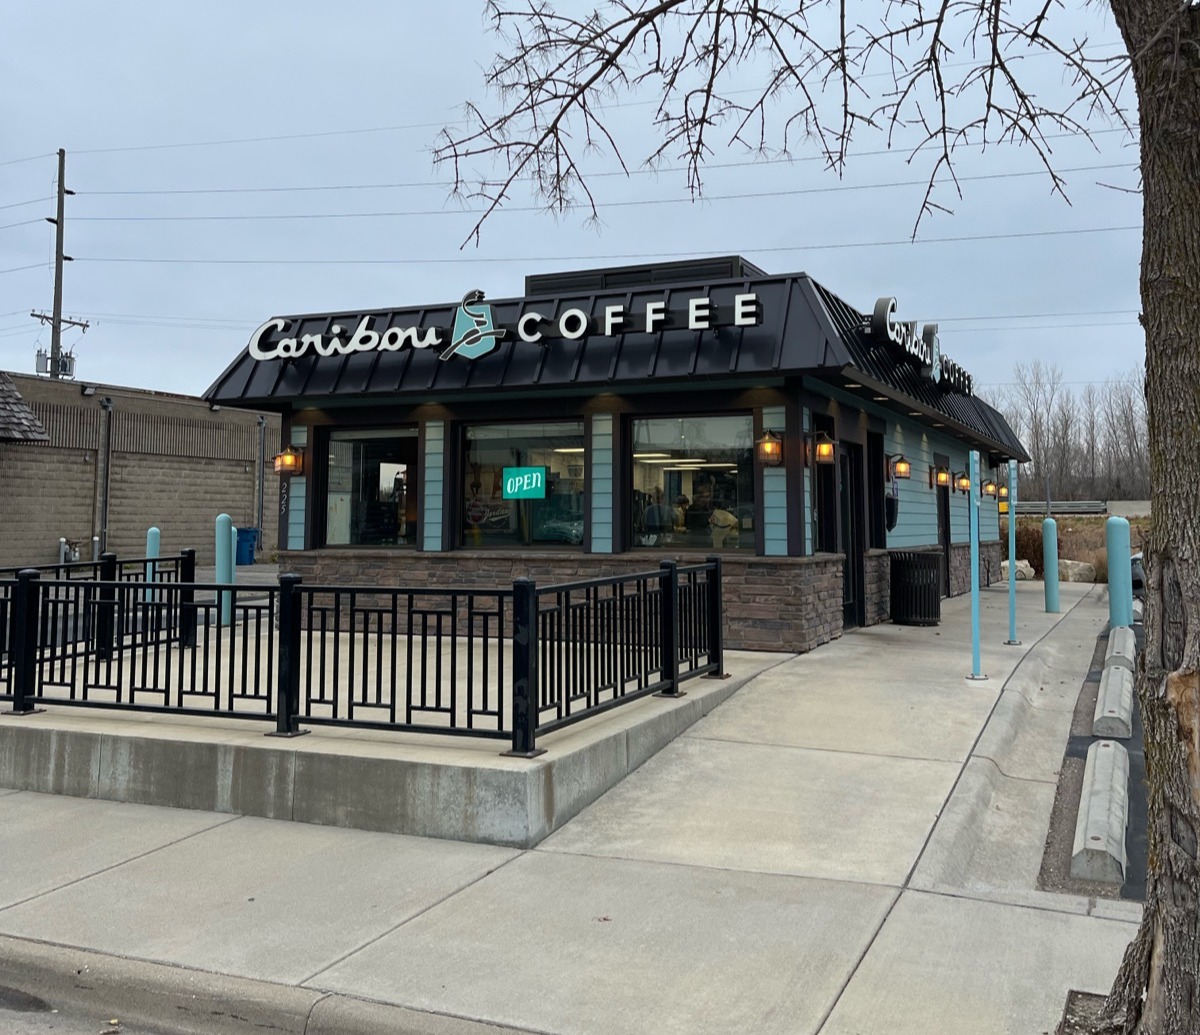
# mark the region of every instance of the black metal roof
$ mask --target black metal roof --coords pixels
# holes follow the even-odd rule
[[[247,348],[203,395],[211,403],[269,409],[318,405],[325,407],[364,398],[430,400],[491,388],[509,391],[586,388],[611,391],[651,381],[677,390],[707,382],[811,375],[836,381],[850,367],[877,390],[1000,456],[1028,459],[1005,419],[980,399],[936,385],[893,351],[863,334],[864,316],[802,273],[777,276],[748,276],[719,280],[694,276],[684,283],[562,291],[549,295],[489,301],[495,326],[508,329],[493,352],[473,360],[440,357],[438,348],[405,348],[319,355],[313,351],[291,358],[254,359]],[[266,332],[261,341],[269,350],[283,338],[319,333],[328,341],[337,325],[345,342],[366,315],[377,332],[390,327],[451,328],[459,302],[422,307],[281,317],[286,329]],[[623,334],[586,333],[575,341],[554,336],[536,344],[519,340],[515,328],[522,314],[535,312],[552,322],[569,309],[580,309],[598,323],[609,305],[624,305],[627,318]],[[706,295],[716,308],[719,323],[731,324],[735,295],[755,293],[763,316],[757,325],[688,330],[687,300]],[[668,316],[662,327],[650,333],[638,329],[646,304],[665,302]]]
[[[4,372],[0,371],[0,441],[11,441],[37,443],[48,443],[50,439],[41,423],[19,393],[14,383]]]

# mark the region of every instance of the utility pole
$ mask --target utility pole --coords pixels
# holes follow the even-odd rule
[[[63,323],[62,312],[63,262],[73,260],[64,253],[65,195],[75,193],[65,188],[65,148],[58,151],[57,201],[56,218],[47,218],[56,228],[55,274],[52,317],[47,321],[45,314],[31,313],[33,317],[51,324],[51,336],[50,377],[58,379],[61,375],[61,328]],[[86,322],[67,320],[70,325],[87,328]]]

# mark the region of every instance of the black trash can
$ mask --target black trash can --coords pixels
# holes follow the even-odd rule
[[[896,624],[929,626],[940,624],[940,611],[943,557],[939,551],[891,551],[890,598],[891,621]]]

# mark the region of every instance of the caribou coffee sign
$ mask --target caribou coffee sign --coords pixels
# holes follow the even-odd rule
[[[903,322],[896,319],[896,298],[883,296],[876,303],[870,326],[872,336],[894,347],[920,368],[923,375],[943,387],[970,395],[973,391],[973,380],[971,375],[956,363],[941,353],[937,324],[927,324],[918,332],[918,322]]]
[[[483,303],[483,292],[469,291],[455,311],[452,327],[376,325],[375,321],[385,322],[387,318],[364,314],[353,329],[335,323],[327,334],[288,334],[289,322],[278,318],[267,321],[252,334],[248,351],[253,360],[292,359],[312,352],[320,356],[345,355],[360,352],[434,349],[441,361],[457,357],[473,361],[494,351],[506,336],[535,345],[550,339],[578,340],[588,335],[611,337],[626,333],[652,333],[671,328],[685,327],[693,332],[725,326],[744,327],[762,323],[762,310],[756,293],[735,294],[731,305],[718,305],[706,295],[692,296],[678,312],[668,312],[666,301],[654,301],[634,310],[622,304],[605,305],[597,315],[580,308],[567,308],[553,319],[531,309],[521,312],[513,325],[499,326],[494,322],[492,306]]]

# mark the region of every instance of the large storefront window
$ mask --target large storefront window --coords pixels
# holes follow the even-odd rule
[[[415,545],[417,540],[418,496],[416,483],[418,440],[416,429],[362,431],[332,431],[329,437],[325,545]]]
[[[633,476],[632,511],[633,545],[674,549],[754,549],[753,425],[751,415],[638,420],[632,422]]]
[[[552,423],[474,425],[464,428],[463,491],[460,516],[463,547],[581,546],[584,533],[584,435],[582,421]]]

